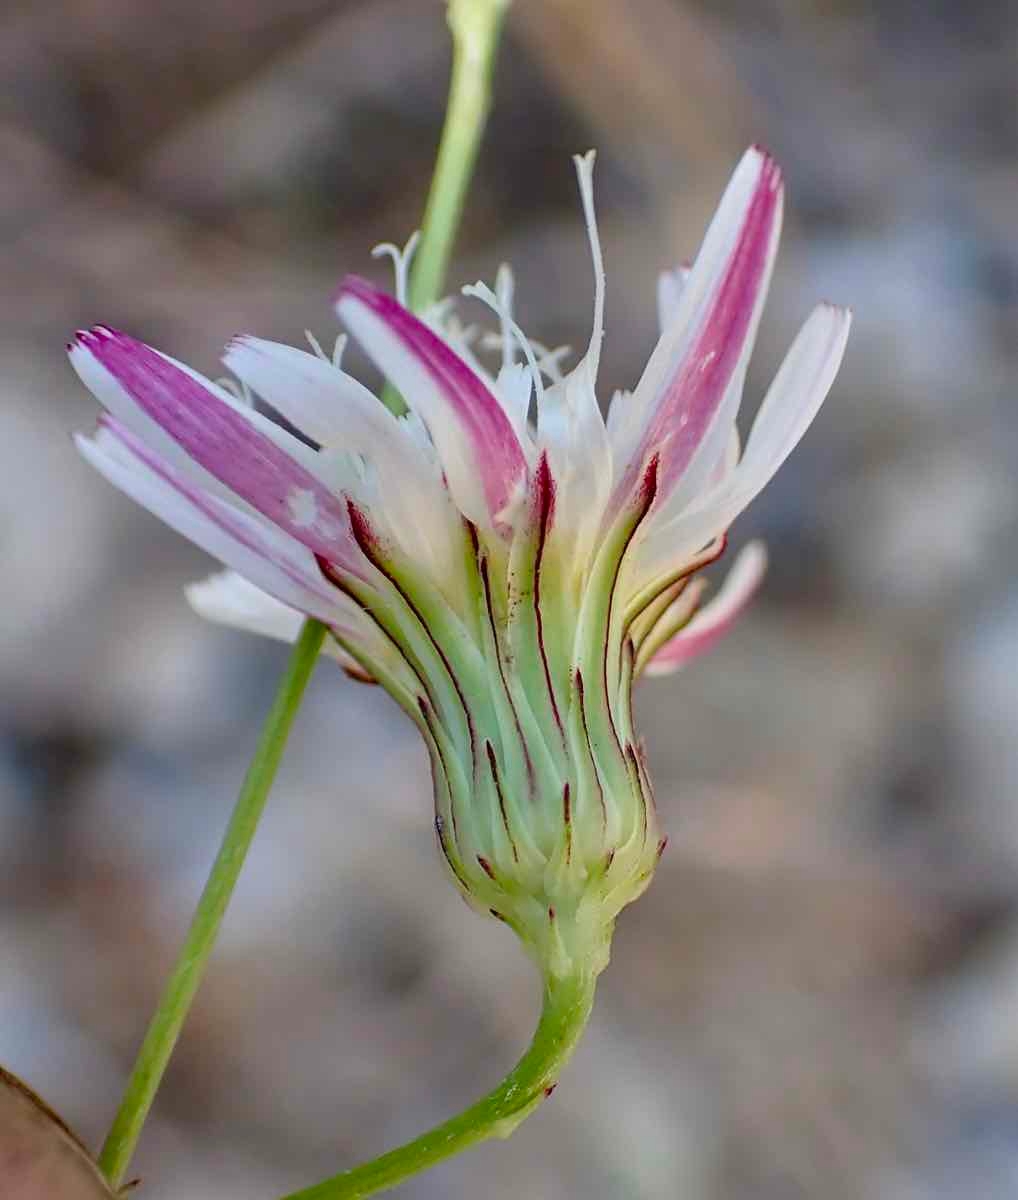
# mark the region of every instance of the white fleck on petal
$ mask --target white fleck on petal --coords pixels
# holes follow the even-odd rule
[[[287,501],[294,524],[300,528],[307,528],[314,524],[318,516],[317,502],[313,493],[307,489],[296,489],[288,496]]]

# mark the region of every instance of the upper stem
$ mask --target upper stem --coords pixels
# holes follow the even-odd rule
[[[508,0],[449,0],[448,19],[453,45],[453,62],[445,120],[421,227],[421,234],[411,267],[407,299],[410,310],[420,313],[440,298],[491,103],[491,87],[496,51]],[[386,384],[381,400],[399,416],[406,407],[395,388]]]
[[[115,1189],[121,1183],[176,1042],[203,975],[225,913],[274,780],[296,712],[318,656],[327,629],[311,619],[304,624],[271,709],[265,721],[258,744],[175,967],[147,1031],[116,1117],[98,1158],[99,1167]]]
[[[286,1196],[282,1200],[360,1200],[392,1186],[492,1136],[507,1137],[554,1088],[559,1073],[577,1045],[592,1008],[596,979],[595,971],[583,970],[564,978],[546,980],[541,1018],[530,1046],[511,1073],[488,1095],[457,1115],[401,1147],[315,1185]]]
[[[445,122],[421,228],[421,237],[412,266],[408,292],[409,307],[418,312],[439,300],[491,102],[491,86],[494,58],[508,0],[449,0],[448,19],[453,41],[453,63]]]

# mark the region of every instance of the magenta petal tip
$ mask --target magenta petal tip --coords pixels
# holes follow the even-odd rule
[[[362,276],[354,274],[348,274],[341,281],[333,296],[333,305],[338,304],[346,295],[352,295],[368,303],[376,301],[385,294]]]

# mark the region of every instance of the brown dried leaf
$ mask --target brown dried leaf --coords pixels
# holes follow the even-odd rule
[[[64,1122],[35,1093],[16,1077],[0,1067],[0,1195],[6,1200],[113,1200],[117,1195],[106,1183],[85,1147]]]

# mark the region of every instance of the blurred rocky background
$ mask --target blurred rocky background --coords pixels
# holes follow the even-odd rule
[[[498,75],[496,105],[453,272],[457,284],[514,262],[523,324],[549,342],[586,343],[592,283],[569,153],[599,147],[597,184],[609,279],[604,391],[633,382],[653,341],[655,272],[689,255],[743,145],[765,141],[788,170],[788,227],[749,388],[749,415],[798,324],[818,297],[851,303],[858,317],[845,369],[819,421],[733,538],[768,537],[773,571],[752,616],[715,655],[672,680],[645,683],[639,703],[671,844],[651,892],[623,918],[590,1033],[551,1103],[508,1143],[491,1144],[404,1187],[405,1200],[938,1200],[1018,1196],[1018,93],[1018,5],[1001,0],[515,0]],[[293,341],[334,335],[328,295],[343,271],[386,274],[368,255],[375,241],[405,238],[418,220],[442,115],[449,55],[439,0],[6,0],[0,9],[0,563],[0,1062],[24,1077],[94,1146],[101,1138],[212,855],[285,658],[281,648],[200,624],[183,602],[181,586],[211,568],[203,556],[110,489],[78,460],[67,437],[96,414],[61,353],[75,326],[108,320],[215,375],[220,346],[238,330]],[[446,883],[433,847],[425,753],[394,704],[321,665],[213,965],[135,1163],[149,1200],[268,1200],[399,1142],[464,1104],[500,1077],[530,1034],[536,982],[509,934],[469,913]]]

